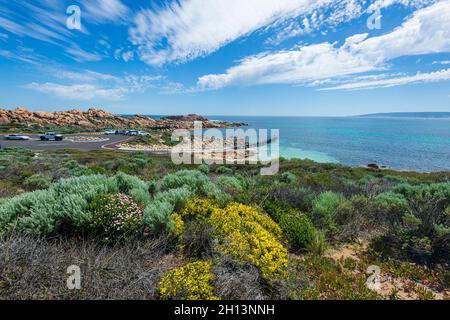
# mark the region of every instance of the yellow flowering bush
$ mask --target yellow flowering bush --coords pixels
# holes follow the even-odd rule
[[[282,233],[280,227],[267,216],[256,209],[256,208],[237,203],[233,203],[222,209],[214,209],[210,219],[211,223],[217,234],[219,242],[219,249],[225,253],[253,264],[259,268],[262,276],[269,280],[285,277],[288,264],[288,252],[279,241]]]
[[[212,272],[212,262],[208,261],[196,261],[188,264],[182,267],[174,269],[169,272],[160,280],[159,287],[161,299],[200,300],[215,300],[219,299],[214,295],[214,287],[210,284],[214,278],[214,274]]]
[[[181,217],[185,218],[189,217],[194,218],[206,218],[210,216],[213,210],[218,208],[217,204],[213,200],[209,199],[195,198],[188,201],[181,213]]]
[[[177,213],[173,213],[172,216],[172,218],[174,225],[172,232],[172,233],[175,237],[179,239],[182,238],[183,232],[184,234],[185,224],[181,216]]]

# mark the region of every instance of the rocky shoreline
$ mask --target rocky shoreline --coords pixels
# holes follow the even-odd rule
[[[49,126],[66,127],[79,127],[88,130],[95,130],[113,128],[127,128],[161,130],[192,129],[194,120],[202,122],[203,128],[221,128],[245,126],[241,123],[235,123],[211,121],[201,116],[192,114],[185,116],[173,116],[161,118],[154,118],[146,116],[137,115],[130,117],[121,116],[99,109],[91,108],[86,111],[77,110],[46,112],[36,112],[21,108],[17,108],[12,110],[4,109],[0,109],[0,125],[6,125],[12,127],[15,125],[22,126],[44,128]]]

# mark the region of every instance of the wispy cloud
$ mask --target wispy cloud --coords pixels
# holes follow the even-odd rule
[[[126,92],[125,88],[102,88],[95,85],[89,84],[83,84],[63,85],[49,82],[41,84],[34,82],[25,86],[25,88],[56,96],[61,98],[86,101],[94,99],[109,100],[115,101],[123,99]]]
[[[432,65],[433,64],[434,65],[438,64],[443,65],[450,65],[450,60],[444,60],[442,61],[433,61]]]
[[[94,62],[102,60],[102,55],[98,53],[94,52],[95,53],[85,51],[75,44],[71,46],[73,47],[66,48],[65,52],[66,51],[67,55],[74,59],[76,61],[81,63],[84,62]]]
[[[338,48],[335,44],[325,43],[300,47],[285,51],[273,52],[253,56],[243,59],[239,64],[230,68],[223,74],[211,74],[203,76],[198,79],[198,86],[199,90],[216,89],[231,85],[248,85],[278,83],[289,83],[293,84],[304,83],[308,84],[314,81],[386,69],[389,61],[399,57],[444,52],[450,52],[450,1],[443,1],[416,11],[413,16],[392,32],[384,35],[369,38],[367,34],[360,34],[347,38],[344,44]]]
[[[169,83],[163,76],[159,75],[143,74],[139,75],[135,74],[127,74],[119,76],[87,70],[76,71],[55,67],[47,67],[44,72],[52,74],[54,78],[65,83],[48,82],[42,83],[33,82],[23,86],[24,88],[65,99],[78,100],[85,101],[93,99],[115,101],[124,99],[128,95],[134,93],[142,93],[150,89],[156,88],[166,93],[166,87]]]
[[[83,0],[81,2],[83,9],[83,17],[89,21],[98,24],[107,22],[118,23],[123,23],[128,18],[131,13],[130,9],[120,0]]]
[[[332,87],[324,88],[318,90],[352,90],[365,89],[384,88],[410,84],[433,82],[444,81],[450,80],[450,69],[446,69],[438,71],[429,73],[418,73],[415,75],[409,76],[397,77],[386,79],[374,80],[360,81],[348,83]]]
[[[160,65],[170,62],[183,62],[207,55],[235,40],[276,22],[310,13],[320,7],[335,2],[334,0],[220,0],[213,1],[192,0],[173,1],[165,6],[152,9],[143,9],[134,16],[134,25],[130,30],[130,37],[133,43],[138,46],[141,59],[146,62],[153,65]],[[161,48],[161,42],[167,43],[167,47]]]

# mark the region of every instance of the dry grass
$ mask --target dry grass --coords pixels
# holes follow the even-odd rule
[[[158,281],[167,271],[182,264],[182,258],[170,253],[171,243],[164,237],[143,241],[133,241],[123,245],[109,246],[100,245],[96,240],[54,239],[50,240],[18,235],[0,240],[0,299],[139,299],[158,299]],[[81,290],[68,290],[66,283],[69,276],[66,272],[69,265],[78,265],[81,269]]]

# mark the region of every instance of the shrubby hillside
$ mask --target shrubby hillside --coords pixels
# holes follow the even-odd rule
[[[43,154],[17,149],[0,149],[0,298],[77,299],[439,299],[448,298],[450,249],[450,174],[425,174],[352,168],[335,165],[323,165],[308,161],[281,161],[281,173],[273,177],[261,177],[257,166],[207,166],[177,167],[166,158],[127,153],[63,151]],[[66,267],[78,264],[82,270],[82,289],[71,291],[65,287]],[[380,267],[382,284],[381,288],[371,289],[366,284],[369,266]]]

